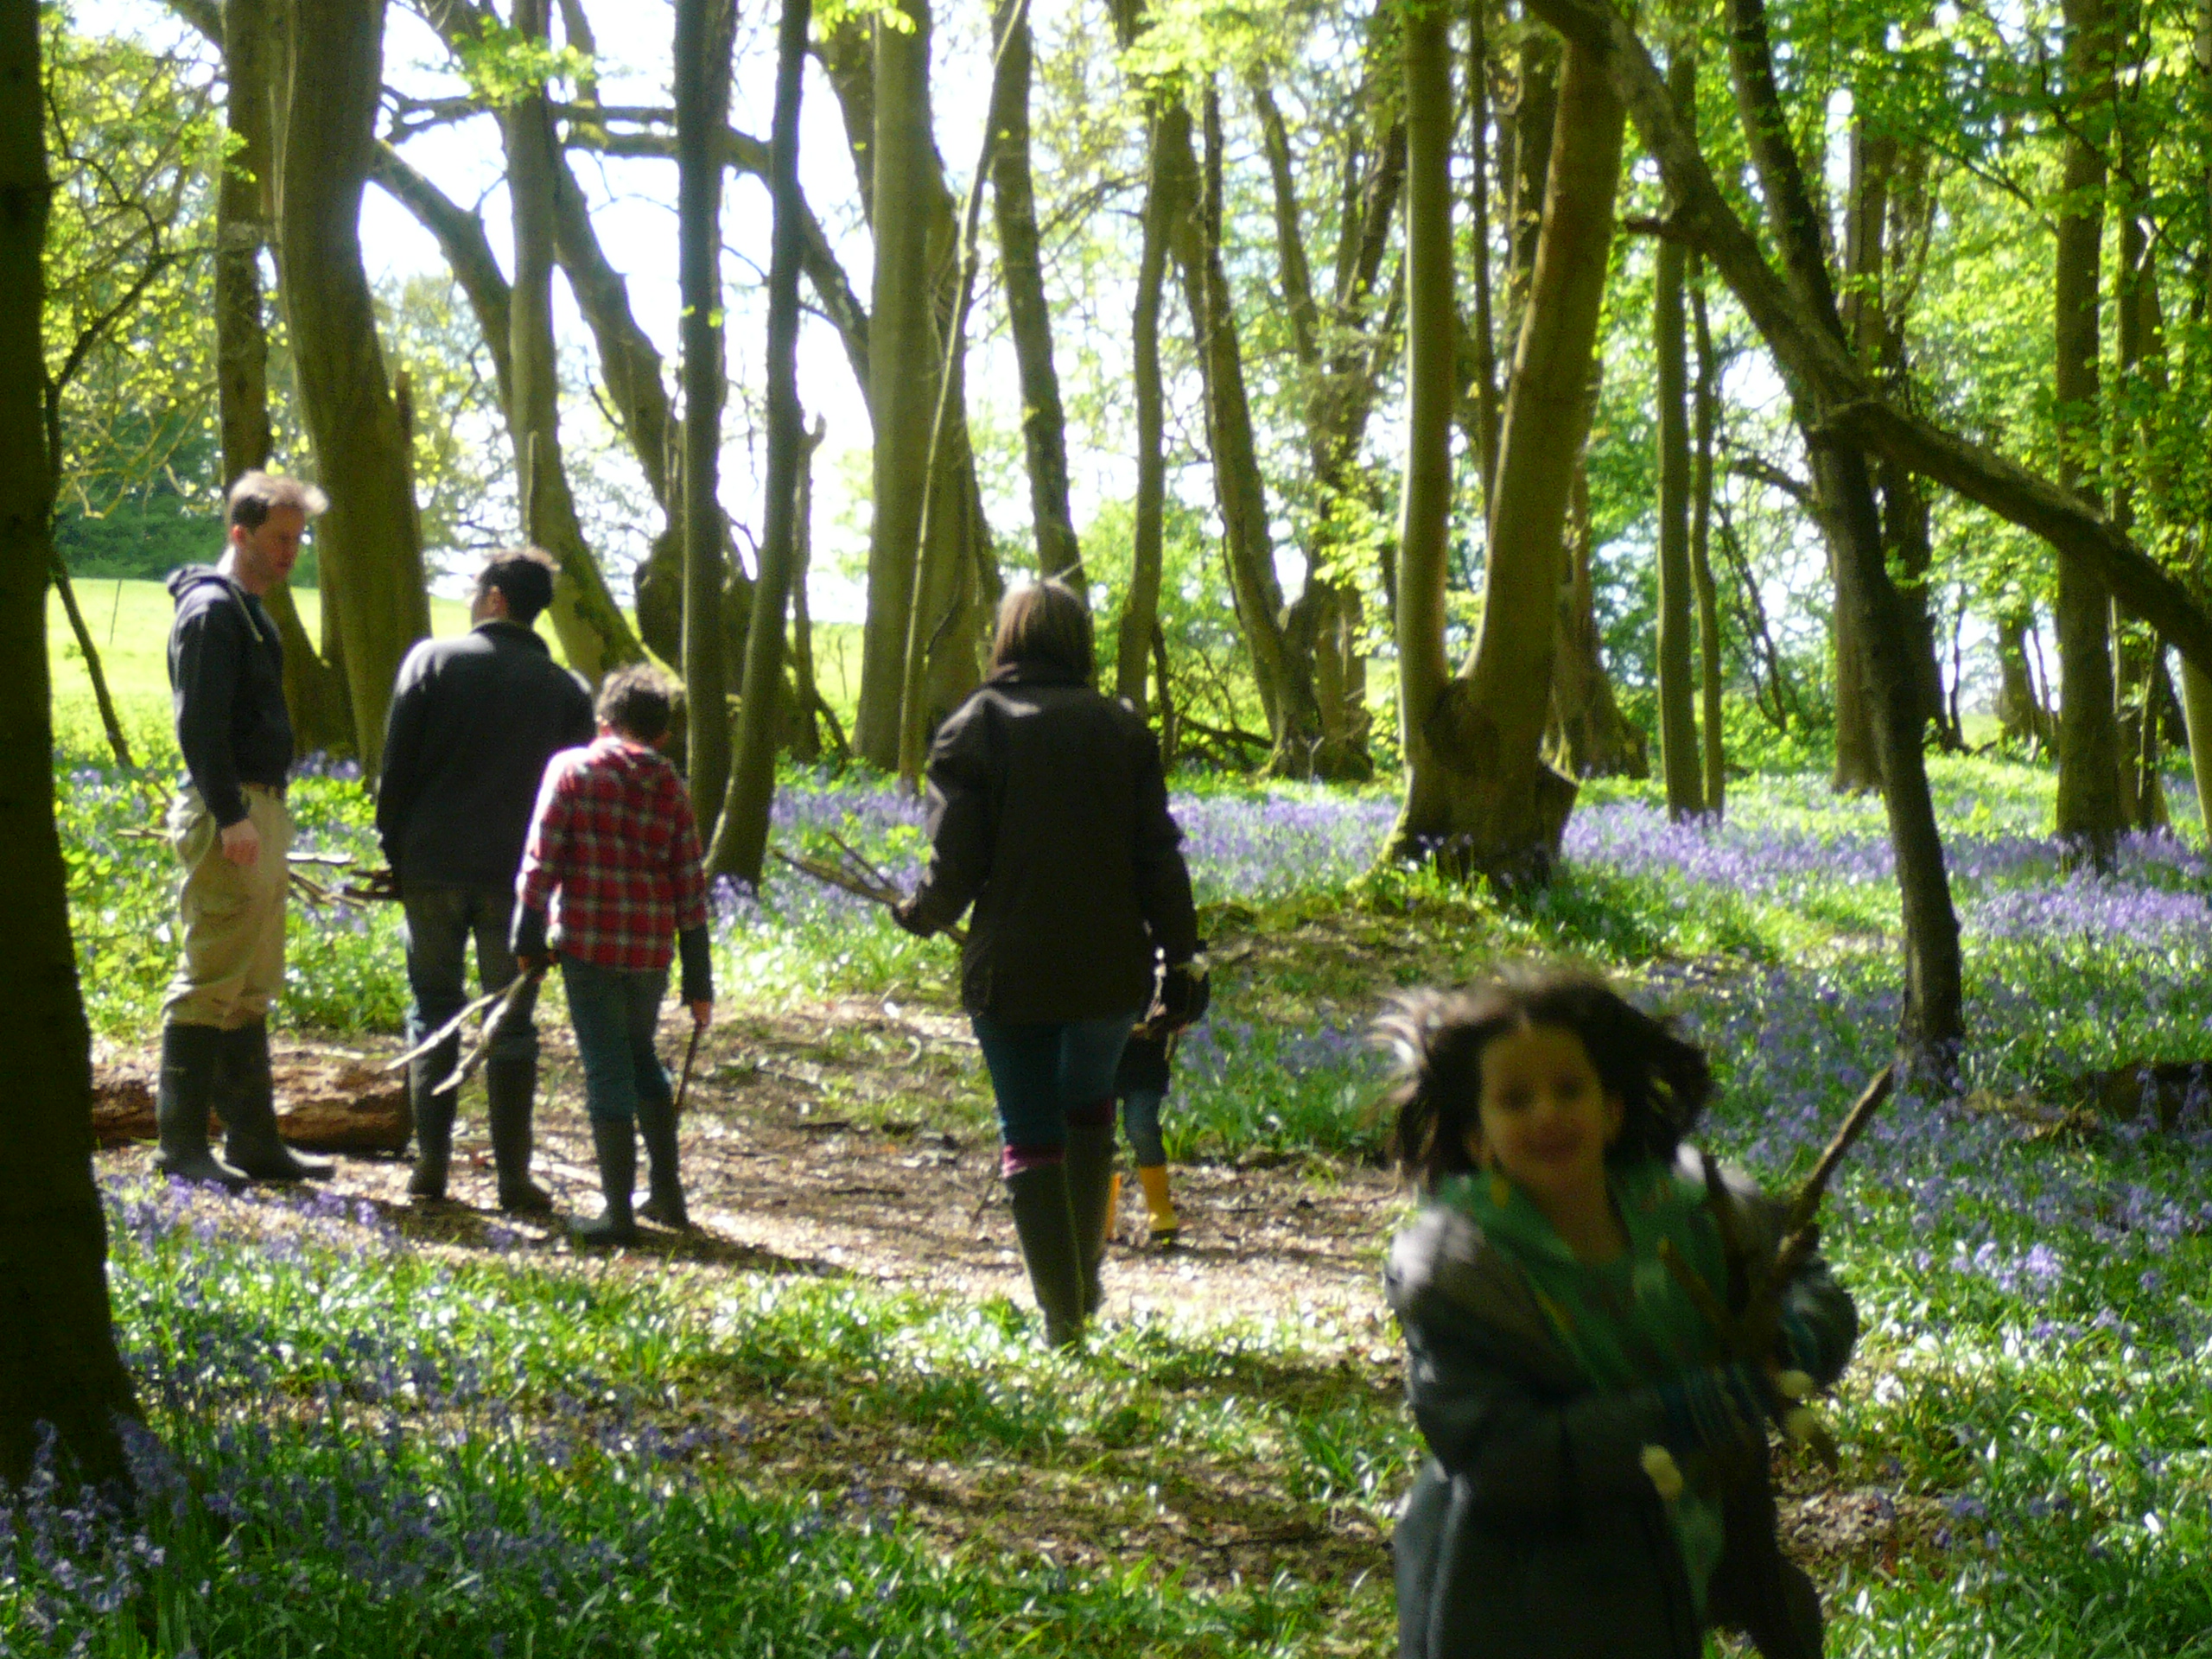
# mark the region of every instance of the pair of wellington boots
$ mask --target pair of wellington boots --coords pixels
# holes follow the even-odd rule
[[[1071,1349],[1079,1344],[1085,1324],[1103,1306],[1103,1266],[1116,1183],[1113,1127],[1108,1124],[1070,1124],[1064,1163],[1036,1166],[1014,1173],[1007,1179],[1017,1235],[1033,1293],[1045,1321],[1047,1344],[1054,1348]]]
[[[156,1169],[175,1179],[219,1184],[235,1191],[253,1181],[292,1181],[327,1177],[333,1171],[330,1160],[300,1156],[280,1139],[275,1115],[273,1076],[265,1022],[257,1022],[230,1031],[203,1025],[171,1024],[165,1027],[156,1103],[157,1142]],[[226,1128],[224,1154],[218,1157],[210,1144],[210,1113],[219,1113]]]
[[[551,1195],[530,1179],[537,1068],[535,1057],[488,1058],[484,1066],[487,1127],[493,1152],[499,1209],[511,1213],[543,1214],[553,1209]],[[426,1202],[442,1202],[447,1195],[458,1089],[436,1093],[436,1085],[452,1071],[458,1045],[448,1045],[410,1063],[410,1085],[417,1145],[415,1169],[407,1189],[411,1198]]]
[[[575,1224],[571,1233],[577,1245],[595,1248],[613,1248],[636,1243],[638,1217],[673,1230],[683,1230],[690,1224],[678,1166],[677,1125],[673,1098],[640,1099],[634,1119],[593,1116],[590,1120],[605,1203],[600,1217]],[[650,1198],[632,1211],[638,1139],[644,1139],[649,1162]]]

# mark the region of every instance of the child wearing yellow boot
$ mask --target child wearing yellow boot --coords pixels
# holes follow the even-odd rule
[[[1116,1092],[1120,1101],[1122,1121],[1148,1211],[1150,1245],[1156,1249],[1172,1249],[1179,1237],[1179,1222],[1172,1199],[1160,1124],[1160,1108],[1170,1086],[1172,1053],[1177,1033],[1166,1027],[1155,1011],[1154,1016],[1135,1027],[1124,1047],[1116,1076]]]

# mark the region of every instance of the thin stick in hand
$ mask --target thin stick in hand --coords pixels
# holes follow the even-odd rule
[[[388,1071],[402,1069],[414,1059],[429,1052],[455,1033],[468,1018],[493,1004],[512,989],[515,982],[510,981],[508,984],[480,996],[409,1050],[386,1063],[381,1069]]]

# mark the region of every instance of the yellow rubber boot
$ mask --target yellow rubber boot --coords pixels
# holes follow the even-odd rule
[[[1104,1214],[1104,1236],[1107,1242],[1111,1243],[1116,1236],[1120,1202],[1124,1179],[1117,1168],[1110,1176]]]
[[[1170,1195],[1167,1167],[1164,1164],[1148,1166],[1140,1166],[1137,1172],[1149,1211],[1149,1235],[1152,1244],[1164,1249],[1175,1243],[1179,1234],[1179,1222]]]

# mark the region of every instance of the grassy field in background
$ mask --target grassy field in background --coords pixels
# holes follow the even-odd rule
[[[165,648],[174,604],[161,582],[93,578],[76,582],[76,596],[128,734],[147,726],[163,727],[170,716]],[[98,730],[90,678],[58,592],[48,594],[48,643],[58,722],[63,729]],[[855,624],[816,624],[814,633],[819,687],[848,730],[857,693],[860,628]],[[434,637],[451,637],[468,630],[468,607],[462,601],[435,597],[430,601]],[[309,638],[319,638],[321,611],[317,590],[295,589],[295,599]],[[550,621],[541,618],[537,630],[558,657],[561,653]]]

